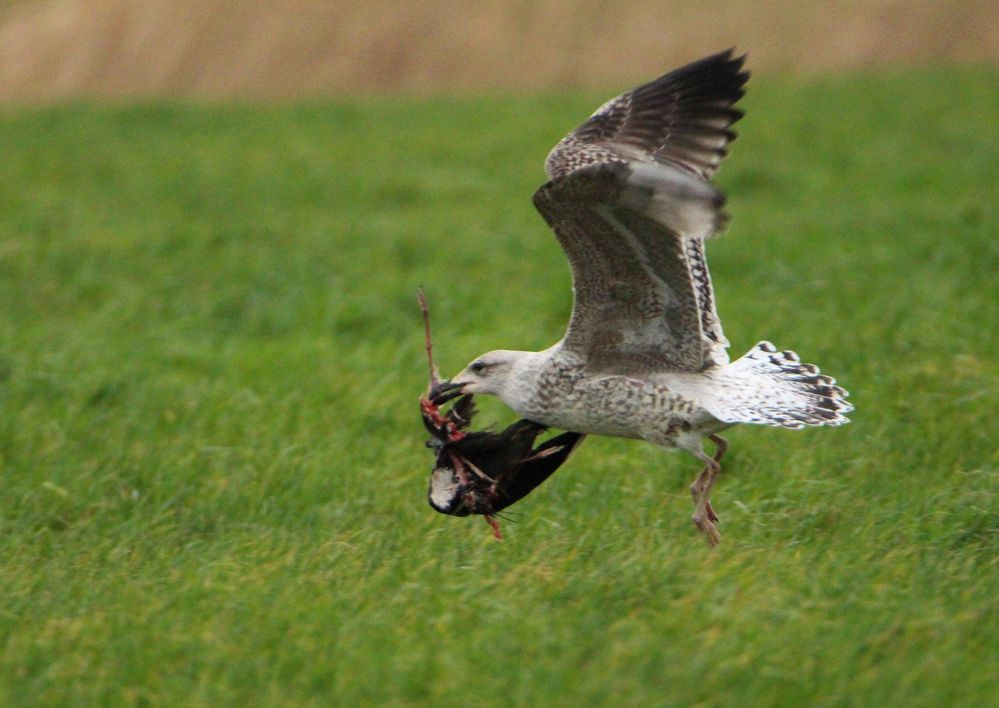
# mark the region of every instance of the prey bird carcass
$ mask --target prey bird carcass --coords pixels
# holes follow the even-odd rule
[[[568,458],[585,436],[574,432],[563,433],[534,446],[538,436],[546,431],[548,427],[526,419],[520,420],[498,433],[470,429],[475,410],[472,394],[459,394],[455,388],[440,380],[433,362],[428,309],[422,290],[417,296],[423,313],[430,380],[427,394],[420,399],[421,416],[431,437],[426,445],[436,453],[428,490],[429,505],[440,513],[457,516],[483,515],[497,538],[501,537],[494,515],[526,496],[556,471]],[[451,407],[445,412],[441,407],[449,403]]]

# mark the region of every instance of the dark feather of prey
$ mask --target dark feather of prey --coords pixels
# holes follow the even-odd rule
[[[567,432],[535,445],[536,438],[547,430],[545,426],[523,418],[499,433],[469,430],[476,411],[471,394],[457,397],[445,413],[440,408],[451,398],[439,394],[441,383],[433,363],[428,308],[422,290],[418,297],[424,320],[430,380],[428,393],[420,398],[421,415],[425,426],[431,436],[426,445],[436,453],[428,491],[428,500],[432,508],[441,513],[455,516],[484,515],[498,539],[501,535],[493,515],[523,498],[553,474],[565,461],[585,436],[579,433]]]

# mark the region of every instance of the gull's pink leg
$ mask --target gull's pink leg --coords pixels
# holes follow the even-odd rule
[[[695,506],[695,511],[692,517],[692,521],[698,529],[706,535],[706,539],[710,545],[715,545],[721,540],[721,536],[714,524],[718,521],[718,516],[710,504],[709,498],[717,475],[721,470],[720,461],[728,447],[726,440],[717,434],[713,434],[708,437],[716,444],[716,452],[714,457],[709,457],[702,451],[697,456],[705,463],[705,467],[701,472],[690,488]]]
[[[716,446],[716,451],[713,460],[719,464],[728,448],[728,444],[727,440],[717,434],[713,434],[708,437]],[[709,519],[713,522],[718,522],[719,518],[713,509],[709,500],[706,500],[706,510]],[[708,487],[708,493],[710,495],[711,487]],[[711,486],[713,486],[714,478],[712,477]]]

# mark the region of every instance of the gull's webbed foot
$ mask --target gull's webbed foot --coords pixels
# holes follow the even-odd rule
[[[705,514],[695,511],[692,519],[698,530],[704,534],[705,538],[709,545],[714,546],[720,542],[722,537],[712,520]]]

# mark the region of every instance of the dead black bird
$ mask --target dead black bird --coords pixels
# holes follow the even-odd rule
[[[501,535],[493,515],[521,499],[547,479],[563,464],[586,435],[569,431],[552,438],[535,447],[536,438],[548,428],[524,418],[499,433],[469,430],[475,411],[472,395],[457,396],[456,389],[440,381],[433,364],[428,309],[422,291],[418,298],[424,317],[430,377],[429,393],[420,399],[421,413],[424,423],[431,436],[426,445],[436,452],[435,464],[429,481],[428,500],[432,508],[441,513],[455,516],[484,515],[498,539]],[[445,414],[439,407],[456,398],[450,409]]]
[[[543,482],[563,464],[585,435],[568,431],[534,447],[537,438],[547,427],[523,418],[499,433],[484,431],[466,432],[475,412],[471,394],[459,398],[450,411],[439,418],[422,409],[424,422],[432,436],[427,445],[438,453],[430,481],[427,499],[433,508],[441,513],[459,516],[474,514],[492,515],[521,499]]]

